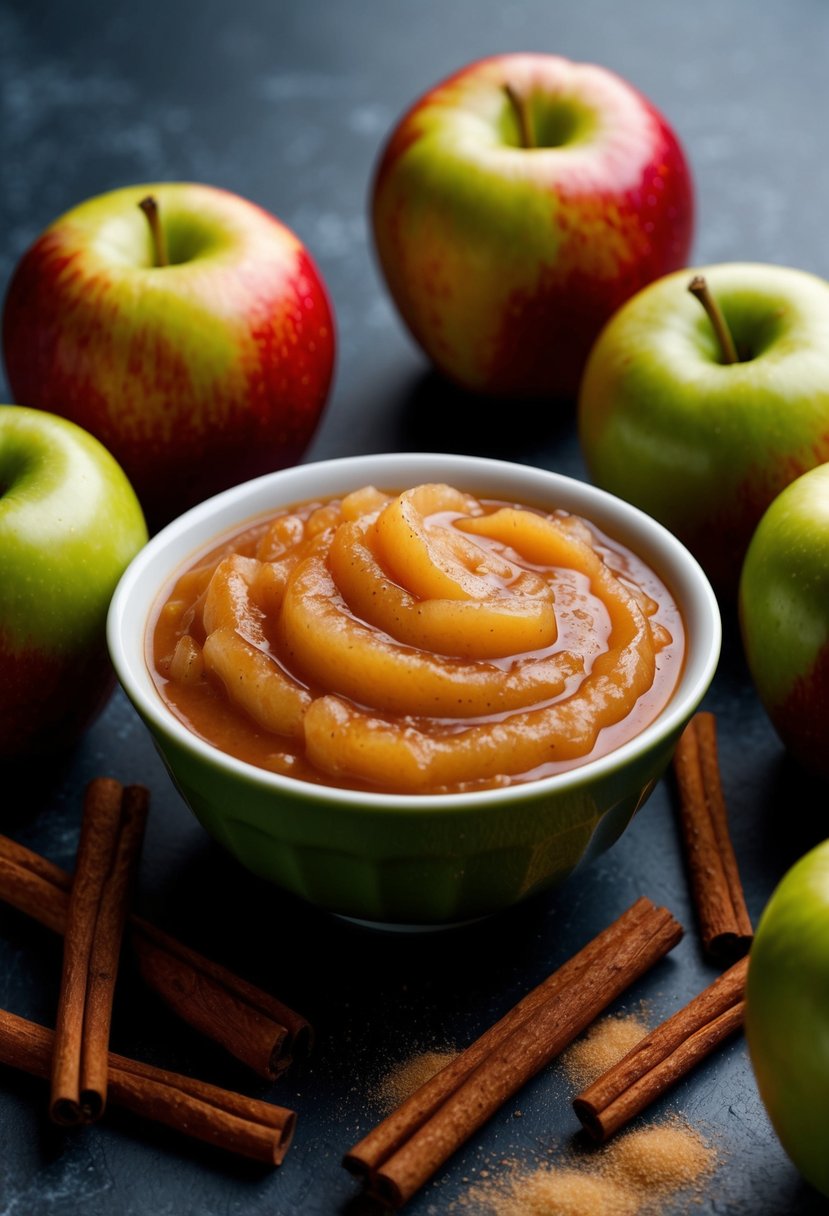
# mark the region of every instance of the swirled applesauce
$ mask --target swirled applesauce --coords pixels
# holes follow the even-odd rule
[[[535,780],[604,754],[642,731],[669,701],[683,668],[684,632],[680,612],[664,584],[641,559],[579,517],[475,497],[444,484],[427,484],[389,495],[369,485],[332,501],[303,503],[248,527],[181,574],[150,626],[149,652],[154,678],[165,704],[197,735],[244,761],[293,778],[356,789],[418,794],[466,791]]]

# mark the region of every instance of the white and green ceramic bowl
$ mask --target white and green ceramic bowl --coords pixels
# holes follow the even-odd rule
[[[390,454],[347,458],[294,467],[237,486],[192,509],[155,536],[128,567],[114,595],[107,624],[110,651],[120,682],[149,729],[179,790],[205,828],[250,870],[324,909],[373,922],[431,925],[457,922],[495,912],[561,881],[617,840],[668,764],[675,742],[709,686],[719,655],[721,628],[716,599],[698,563],[667,530],[639,510],[590,485],[537,468],[460,455]],[[644,731],[614,751],[571,770],[530,783],[469,793],[414,796],[359,792],[306,783],[260,769],[229,756],[191,733],[166,707],[153,684],[146,658],[147,625],[155,603],[191,558],[219,538],[286,505],[343,493],[369,483],[391,490],[440,480],[477,495],[580,514],[641,556],[665,581],[680,606],[687,632],[687,653],[681,680],[669,704]]]

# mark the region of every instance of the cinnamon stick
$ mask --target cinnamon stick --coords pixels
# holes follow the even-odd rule
[[[573,1106],[576,1114],[593,1139],[603,1142],[659,1097],[710,1053],[728,1036],[742,1025],[745,1005],[745,988],[748,960],[744,957],[683,1008],[645,1037],[619,1062],[574,1099]]]
[[[19,862],[11,853],[11,848],[27,855],[36,862],[51,866],[45,859],[4,837],[0,836],[0,898],[28,916],[60,935],[64,934],[68,904],[68,891],[71,884],[71,875],[55,866],[54,868],[66,884],[60,886],[37,870]]]
[[[112,1005],[123,929],[144,833],[149,793],[141,786],[124,787],[108,777],[92,780],[86,792],[76,869],[68,903],[61,984],[55,1035],[50,1112],[54,1121],[65,1125],[95,1121],[104,1110],[107,1088],[107,1056]]]
[[[679,816],[691,888],[705,952],[716,961],[729,962],[748,953],[753,933],[729,831],[727,810],[722,790],[717,754],[716,723],[713,713],[697,713],[680,738],[674,757],[674,768],[680,799]]]
[[[683,931],[668,911],[642,899],[533,991],[463,1053],[432,1078],[348,1153],[343,1163],[350,1171],[363,1175],[371,1191],[386,1204],[398,1208],[515,1092],[558,1054],[616,997],[677,943]]]
[[[262,1077],[273,1080],[282,1074],[292,1062],[305,1057],[310,1051],[312,1032],[306,1019],[275,998],[179,942],[142,918],[133,917],[133,943],[142,975],[176,1013],[202,1033],[218,1042]]]
[[[273,997],[176,940],[146,920],[133,914],[129,919],[132,943],[144,978],[177,1014],[199,1031],[211,1037],[264,1078],[271,1080],[282,1074],[294,1059],[308,1052],[312,1032],[306,1020]],[[10,839],[0,835],[0,898],[58,934],[65,931],[71,876],[60,867]]]
[[[273,1165],[280,1165],[290,1145],[296,1120],[295,1112],[115,1054],[110,1052],[107,1057],[109,1092],[112,1101],[142,1116],[225,1150]],[[0,1009],[0,1062],[42,1078],[50,1076],[55,1037],[51,1030]]]
[[[375,1128],[346,1155],[343,1164],[354,1174],[370,1176],[418,1127],[422,1126],[471,1073],[524,1019],[533,1013],[568,981],[581,975],[607,946],[618,941],[654,907],[646,898],[640,898],[619,918],[525,997],[510,1011],[464,1051],[410,1096],[402,1105]]]

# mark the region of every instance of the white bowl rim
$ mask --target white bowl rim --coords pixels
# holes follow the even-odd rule
[[[536,466],[461,454],[405,452],[338,457],[289,467],[234,486],[188,510],[153,536],[125,570],[114,592],[107,619],[107,639],[112,662],[121,685],[146,723],[213,766],[219,765],[246,782],[313,803],[322,801],[365,811],[474,810],[559,793],[607,775],[645,753],[678,730],[700,702],[712,680],[719,658],[722,636],[719,607],[711,585],[696,559],[669,530],[639,509],[588,482]],[[687,647],[682,677],[669,702],[644,730],[606,754],[550,776],[493,789],[437,794],[411,794],[356,790],[287,777],[235,758],[194,734],[166,707],[149,673],[145,657],[145,637],[149,615],[174,577],[223,537],[243,529],[246,524],[291,504],[331,496],[376,481],[390,489],[424,481],[446,480],[472,492],[498,497],[498,483],[522,485],[520,495],[510,494],[514,501],[553,507],[555,491],[563,492],[565,509],[582,515],[652,563],[680,601],[688,642],[694,628],[699,634]],[[141,605],[141,637],[131,648],[124,628],[137,611],[129,611],[135,596]],[[157,566],[164,572],[147,583],[146,575]],[[164,561],[168,549],[176,556]],[[331,482],[326,489],[315,484]]]

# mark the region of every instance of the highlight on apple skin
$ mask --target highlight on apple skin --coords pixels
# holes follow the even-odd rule
[[[590,346],[608,317],[642,285],[687,263],[693,231],[693,191],[689,167],[676,134],[655,107],[629,84],[605,68],[544,54],[499,55],[470,64],[423,95],[392,130],[376,170],[372,195],[372,224],[377,253],[389,290],[412,335],[441,372],[465,388],[484,393],[525,397],[573,398]]]
[[[69,421],[42,411],[0,404],[0,726],[0,759],[57,749],[72,743],[102,708],[115,682],[106,646],[105,627],[110,598],[123,571],[148,538],[140,505],[123,471],[106,449],[93,437]]]
[[[772,502],[759,524],[746,554],[739,589],[740,624],[747,663],[759,697],[785,746],[805,767],[829,780],[829,464],[823,464],[797,478]]]
[[[127,472],[153,528],[226,486],[298,461],[310,441],[325,404],[333,375],[335,344],[333,311],[320,274],[301,241],[272,214],[228,191],[193,183],[165,183],[122,188],[82,203],[52,223],[23,256],[9,286],[3,317],[3,344],[8,378],[17,402],[68,417],[101,440]]]

